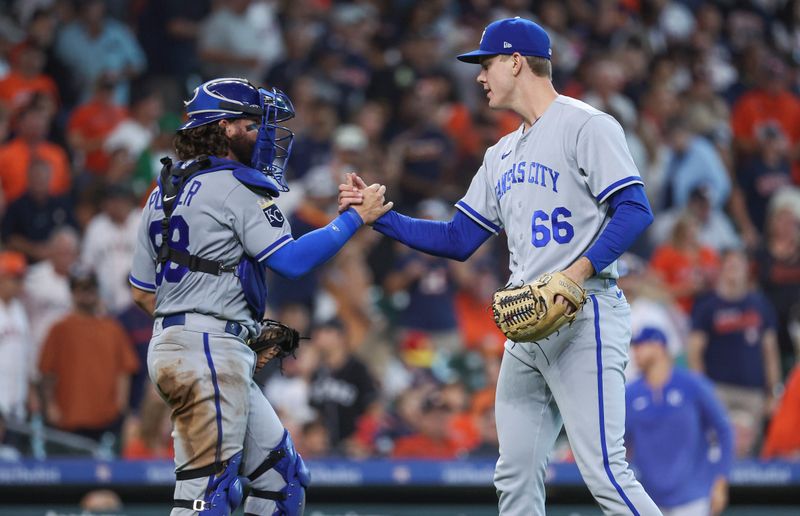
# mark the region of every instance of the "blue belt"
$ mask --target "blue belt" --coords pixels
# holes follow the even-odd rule
[[[167,328],[172,326],[185,325],[186,319],[186,315],[184,312],[179,314],[174,314],[163,317],[162,324],[162,328]],[[232,321],[225,321],[225,326],[224,331],[227,333],[240,338],[242,334],[243,327],[240,323]]]

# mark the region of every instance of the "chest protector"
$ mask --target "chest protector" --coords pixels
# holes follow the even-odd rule
[[[158,183],[164,214],[161,223],[162,244],[158,250],[157,259],[162,271],[167,267],[167,261],[187,267],[190,271],[216,275],[227,273],[233,274],[238,277],[247,303],[254,319],[260,322],[266,308],[267,287],[265,270],[263,266],[245,252],[237,264],[226,265],[220,261],[210,260],[197,255],[175,249],[169,245],[170,239],[169,230],[170,218],[186,184],[195,176],[220,170],[232,170],[233,176],[254,193],[263,197],[277,197],[280,189],[269,177],[236,161],[200,155],[198,159],[174,166],[171,159],[166,157],[161,159],[162,169],[158,178]]]

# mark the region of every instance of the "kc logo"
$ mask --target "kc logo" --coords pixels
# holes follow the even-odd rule
[[[266,218],[272,227],[279,228],[284,224],[285,218],[284,216],[275,203],[271,200],[261,199],[259,203]]]
[[[267,219],[271,226],[278,228],[282,226],[284,222],[285,218],[282,213],[277,206],[273,204],[264,210],[264,213]]]

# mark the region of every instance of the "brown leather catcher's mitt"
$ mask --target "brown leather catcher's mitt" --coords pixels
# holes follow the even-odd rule
[[[546,338],[563,326],[572,322],[587,299],[584,289],[561,272],[540,275],[532,284],[526,284],[519,287],[505,287],[496,291],[493,298],[492,308],[496,325],[511,340],[517,342],[533,342]],[[575,309],[568,315],[568,305],[554,302],[557,295],[561,295]]]

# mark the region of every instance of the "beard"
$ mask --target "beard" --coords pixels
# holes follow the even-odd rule
[[[229,143],[230,150],[236,160],[248,166],[250,166],[255,145],[255,143],[249,140],[246,134],[241,134],[230,138]]]

